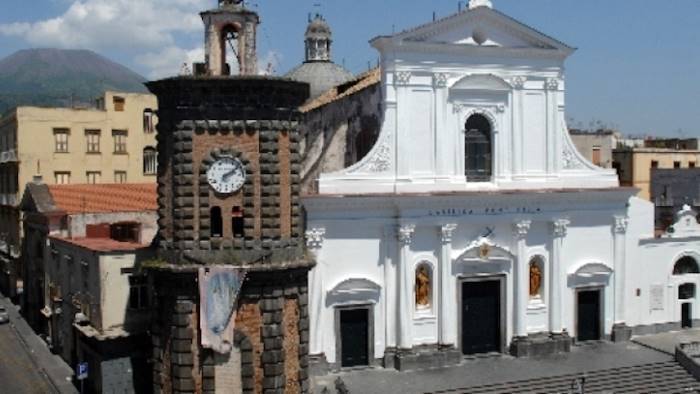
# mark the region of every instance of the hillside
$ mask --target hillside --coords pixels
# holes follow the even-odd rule
[[[0,113],[19,105],[58,106],[91,103],[106,90],[113,90],[129,92],[146,92],[144,85],[145,78],[125,67],[91,51],[83,50],[36,49],[20,50],[0,61]]]

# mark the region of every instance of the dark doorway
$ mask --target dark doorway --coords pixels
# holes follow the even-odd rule
[[[463,282],[462,287],[462,352],[466,355],[493,352],[498,352],[502,351],[501,334],[501,280],[488,280],[473,282]]]
[[[341,353],[341,367],[365,366],[369,365],[369,322],[368,309],[354,309],[350,310],[340,310],[340,317]]]
[[[682,328],[692,328],[693,324],[692,323],[692,303],[683,303],[682,306],[682,311],[681,322]]]
[[[601,290],[587,290],[578,292],[577,325],[577,341],[601,340]]]

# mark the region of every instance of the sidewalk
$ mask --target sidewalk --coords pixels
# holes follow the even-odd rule
[[[78,392],[71,382],[73,371],[60,357],[51,353],[46,344],[41,338],[37,336],[28,324],[19,313],[18,307],[10,302],[11,301],[0,294],[0,304],[6,308],[10,317],[10,324],[17,334],[30,357],[36,368],[42,375],[46,377],[56,393],[65,394],[73,394]]]

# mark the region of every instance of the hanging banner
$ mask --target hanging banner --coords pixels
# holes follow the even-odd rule
[[[222,354],[230,353],[233,345],[234,329],[236,314],[237,298],[246,275],[244,271],[230,267],[216,266],[217,267],[199,268],[200,315],[201,345]]]

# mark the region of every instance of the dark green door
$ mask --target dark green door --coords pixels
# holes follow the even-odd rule
[[[462,283],[462,352],[466,355],[501,351],[501,287],[499,279],[490,281],[466,282]]]
[[[681,321],[682,325],[682,328],[692,328],[692,303],[683,303],[682,306],[682,317]]]
[[[368,352],[369,344],[368,332],[369,328],[368,319],[368,309],[356,309],[352,310],[344,310],[340,311],[341,356],[341,367],[365,366],[369,364]]]
[[[582,291],[578,293],[578,315],[577,340],[580,341],[599,340],[601,336],[600,332],[601,326],[601,295],[600,290],[594,290],[590,291]]]

